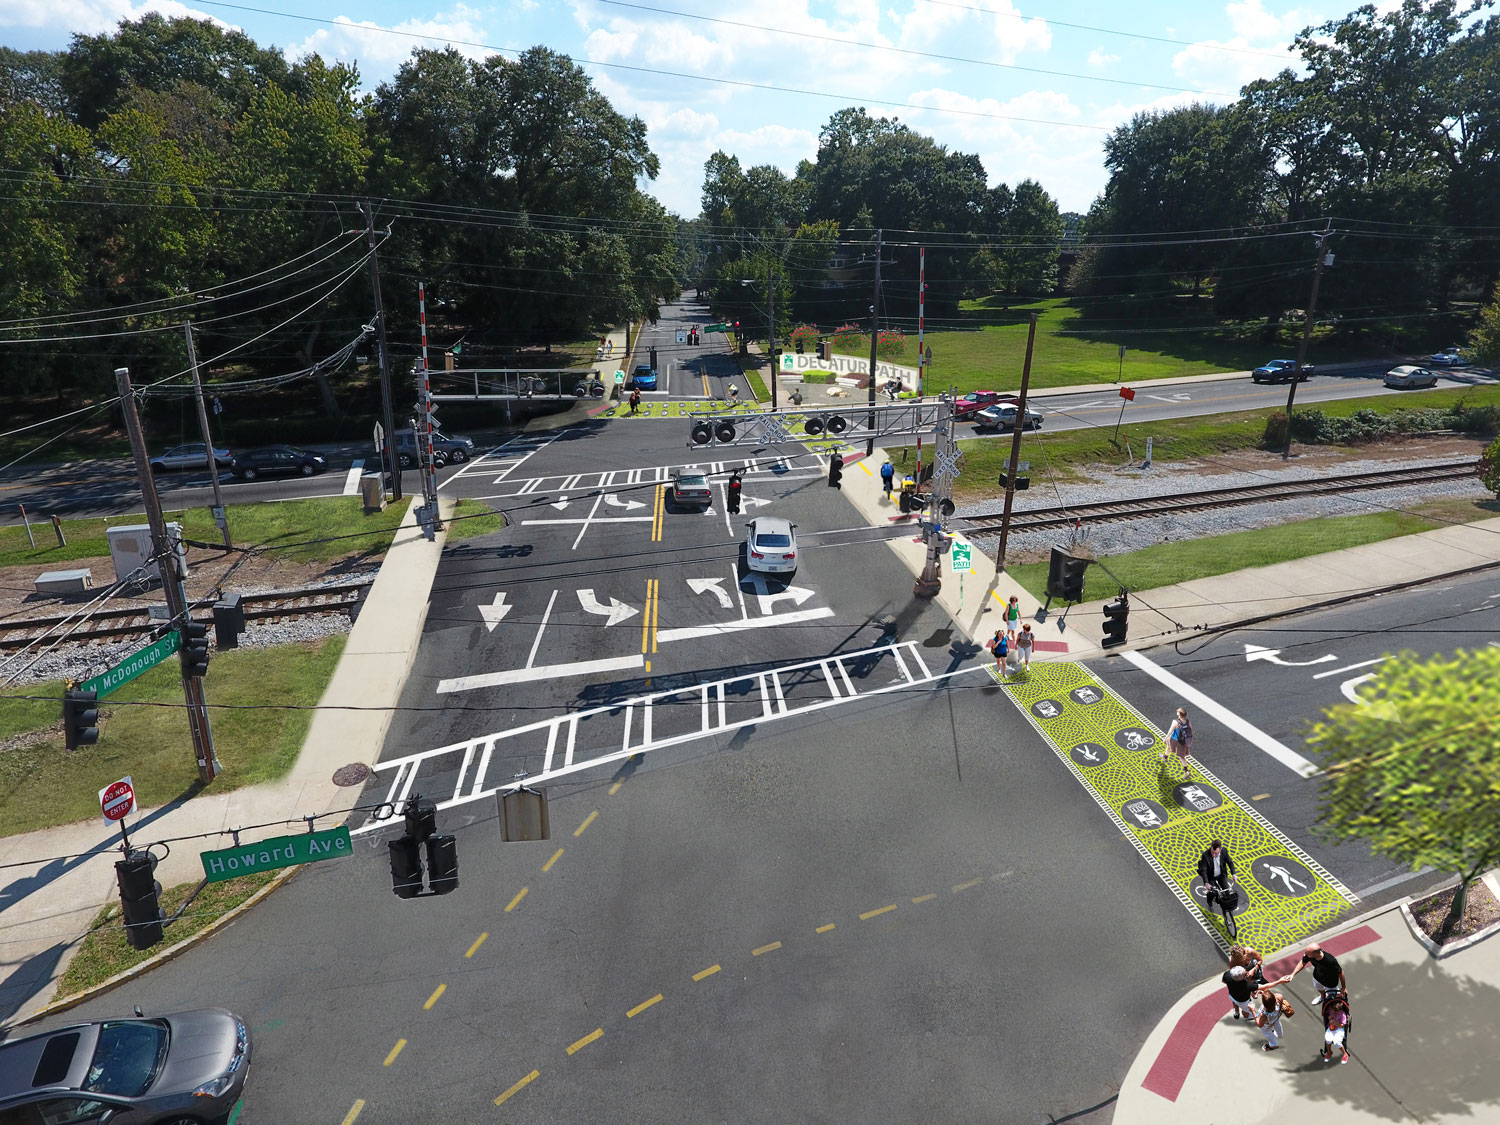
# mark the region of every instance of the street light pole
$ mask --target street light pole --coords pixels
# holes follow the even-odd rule
[[[872,436],[867,440],[866,457],[873,456],[876,421],[874,410],[876,402],[876,391],[875,384],[877,368],[878,318],[881,284],[881,266],[883,231],[878,229],[875,248],[874,284],[871,310],[871,330],[868,391],[868,404],[871,409],[868,418],[868,427]]]

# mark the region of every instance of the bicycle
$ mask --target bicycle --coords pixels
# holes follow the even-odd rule
[[[1232,940],[1237,936],[1237,923],[1233,914],[1239,904],[1239,894],[1232,876],[1226,887],[1222,889],[1210,881],[1204,884],[1206,905],[1205,912],[1211,916],[1211,908],[1217,904],[1223,914],[1226,935]]]

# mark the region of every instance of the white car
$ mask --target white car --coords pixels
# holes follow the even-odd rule
[[[1430,355],[1423,361],[1428,365],[1453,367],[1467,364],[1468,360],[1459,346],[1452,346]]]
[[[1437,376],[1425,368],[1412,365],[1401,365],[1387,372],[1384,377],[1384,383],[1386,387],[1399,388],[1432,387],[1437,384]]]
[[[793,574],[797,568],[797,550],[794,525],[780,517],[764,516],[747,523],[746,557],[748,569],[752,572],[770,574]]]
[[[1018,409],[1016,404],[1001,403],[982,410],[974,417],[976,429],[986,429],[1009,430],[1015,426],[1018,415]],[[1025,429],[1040,429],[1044,420],[1040,413],[1028,408],[1025,420]]]

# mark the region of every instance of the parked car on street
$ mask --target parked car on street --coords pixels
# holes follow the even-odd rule
[[[712,491],[705,474],[694,470],[678,469],[672,472],[670,494],[674,504],[679,507],[699,506],[706,508],[712,504]]]
[[[175,446],[150,459],[151,469],[155,472],[178,471],[193,469],[207,469],[208,465],[205,442],[193,442]],[[218,466],[225,469],[231,468],[235,457],[229,450],[215,447],[213,455]]]
[[[644,391],[653,391],[657,389],[658,381],[657,372],[648,364],[636,365],[632,377],[632,385],[637,389]]]
[[[1310,377],[1315,370],[1313,365],[1305,365],[1298,372],[1296,361],[1291,359],[1274,359],[1255,369],[1252,373],[1253,383],[1272,382],[1287,382],[1295,378],[1302,381]]]
[[[328,464],[323,456],[295,447],[281,445],[257,448],[235,454],[235,475],[248,482],[262,476],[285,476],[296,475],[309,476],[326,471]]]
[[[180,1012],[156,1018],[137,1017],[73,1024],[0,1044],[0,1122],[10,1125],[116,1122],[120,1125],[158,1125],[228,1121],[237,1111],[252,1059],[249,1032],[244,1022],[228,1010],[213,1008]]]
[[[1459,346],[1451,346],[1428,356],[1423,361],[1430,366],[1445,366],[1449,367],[1467,365],[1470,361]]]
[[[752,572],[770,574],[793,574],[797,567],[797,551],[794,524],[781,517],[763,516],[747,523],[746,557],[748,569]]]
[[[464,436],[449,436],[436,429],[433,434],[433,447],[441,465],[448,463],[464,463],[474,455],[475,445],[472,439]],[[418,445],[412,430],[408,428],[395,430],[395,451],[399,467],[405,469],[417,464]]]
[[[1018,415],[1018,405],[1014,403],[1002,403],[981,410],[974,420],[976,429],[1010,430],[1015,426]],[[1040,429],[1043,424],[1043,418],[1040,413],[1027,408],[1024,429]]]
[[[1434,387],[1437,382],[1436,374],[1425,368],[1412,365],[1401,365],[1387,372],[1384,377],[1384,386],[1396,388]]]
[[[970,419],[989,406],[1007,402],[1014,403],[1019,401],[1017,396],[993,391],[981,390],[968,393],[956,399],[954,405],[954,416],[957,421]]]

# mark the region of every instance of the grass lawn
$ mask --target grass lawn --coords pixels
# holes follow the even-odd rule
[[[94,919],[78,951],[59,980],[54,999],[71,995],[97,984],[159,953],[164,949],[191,936],[246,900],[279,873],[269,871],[206,885],[178,919],[165,929],[162,942],[146,950],[136,951],[126,941],[118,902],[113,902],[102,909]],[[159,902],[169,919],[182,905],[197,883],[186,883],[164,889]]]
[[[197,773],[183,700],[178,661],[172,658],[100,701],[99,743],[71,753],[65,749],[61,729],[61,682],[12,687],[0,697],[0,736],[57,728],[39,741],[0,754],[0,836],[98,817],[97,790],[124,775],[131,775],[142,805],[155,806],[187,794],[196,787]],[[272,780],[284,775],[295,761],[311,721],[311,710],[285,710],[282,706],[311,706],[320,698],[346,645],[343,634],[314,641],[262,649],[239,649],[215,653],[204,683],[216,750],[223,770],[210,789],[220,791]],[[170,704],[166,706],[121,706],[130,703]]]
[[[972,319],[973,327],[927,331],[923,341],[934,353],[928,389],[943,390],[954,385],[960,393],[976,389],[1017,390],[1021,379],[1030,313],[1039,314],[1031,377],[1033,388],[1124,381],[1128,383],[1220,371],[1250,370],[1271,358],[1295,355],[1295,345],[1287,340],[1265,343],[1263,320],[1244,325],[1219,325],[1211,321],[1129,315],[1122,310],[1103,317],[1066,298],[1048,298],[1002,306],[990,299],[963,302],[963,315]],[[1343,343],[1320,342],[1315,333],[1307,362],[1329,363],[1359,355]],[[868,357],[868,336],[838,346],[840,353]],[[906,355],[891,357],[891,362],[915,366],[916,333],[910,333]],[[1120,344],[1128,348],[1122,362],[1117,352]]]
[[[448,524],[447,542],[456,542],[484,535],[504,528],[507,524],[506,516],[482,501],[462,497],[457,501],[454,517]]]
[[[1401,512],[1380,512],[1364,515],[1323,518],[1241,532],[1162,544],[1104,559],[1104,563],[1128,590],[1143,590],[1314,555],[1432,529],[1440,525],[1436,520]],[[1047,562],[1012,565],[1006,570],[1038,599],[1044,598],[1048,566]],[[1119,584],[1096,564],[1086,571],[1084,601],[1112,598],[1119,592]]]

